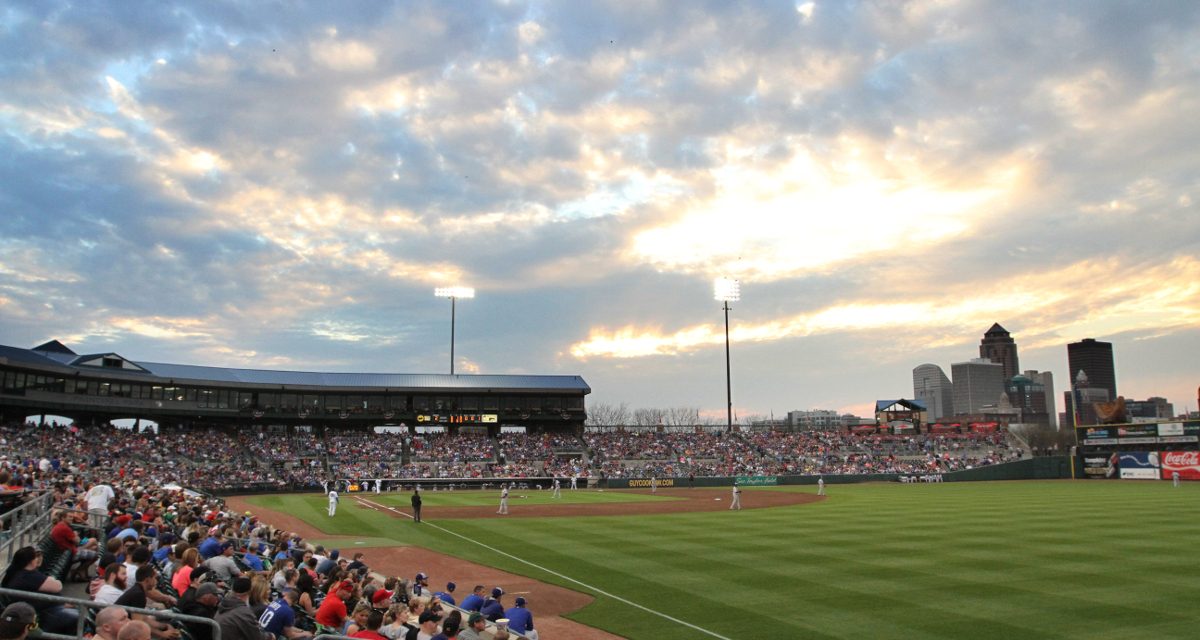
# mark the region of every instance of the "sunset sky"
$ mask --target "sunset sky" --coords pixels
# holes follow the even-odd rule
[[[1068,378],[1065,343],[1088,337],[1114,342],[1119,392],[1130,398],[1162,397],[1195,411],[1200,367],[1200,2],[1171,2],[318,2],[7,2],[0,10],[0,344],[28,347],[57,338],[78,352],[114,351],[135,360],[301,370],[446,373],[449,368],[450,302],[433,296],[435,286],[471,285],[477,297],[457,303],[457,372],[581,374],[594,390],[588,401],[644,407],[692,407],[724,417],[724,314],[711,294],[714,277],[737,278],[743,295],[731,310],[733,400],[739,417],[817,408],[868,414],[876,399],[912,397],[911,368],[928,361],[943,367],[977,356],[981,335],[997,321],[1018,341],[1022,369],[1051,370],[1061,393]]]

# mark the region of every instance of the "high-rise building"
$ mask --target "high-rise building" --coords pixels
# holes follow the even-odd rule
[[[1039,372],[1035,370],[1027,370],[1022,373],[1035,383],[1042,386],[1044,393],[1046,406],[1046,410],[1048,417],[1048,426],[1056,428],[1059,416],[1056,405],[1053,374],[1048,371]]]
[[[953,404],[953,384],[938,365],[925,363],[913,369],[913,398],[924,403],[928,411],[928,420],[932,422],[955,415]]]
[[[1075,426],[1082,426],[1098,424],[1099,420],[1094,405],[1100,402],[1107,402],[1112,399],[1107,389],[1099,386],[1093,386],[1085,371],[1081,370],[1075,377],[1072,390],[1064,392],[1064,403],[1067,410],[1066,415],[1067,420],[1073,422]]]
[[[1006,330],[996,322],[984,335],[980,343],[979,352],[981,358],[986,358],[1003,366],[1003,376],[1005,384],[1020,372],[1017,348],[1015,341]]]
[[[1037,372],[1028,372],[1012,377],[1007,383],[1007,398],[1012,407],[1019,410],[1019,420],[1023,423],[1050,426],[1051,418],[1047,407],[1049,398],[1047,391],[1043,385],[1033,380],[1028,374]]]
[[[1113,350],[1112,344],[1108,342],[1103,342],[1090,338],[1086,338],[1079,342],[1067,344],[1070,379],[1075,380],[1081,370],[1085,372],[1091,388],[1105,388],[1108,392],[1109,400],[1114,400],[1118,397],[1116,383]]]
[[[956,415],[981,415],[984,405],[994,405],[999,397],[1006,393],[1003,364],[993,362],[986,358],[979,358],[968,361],[952,364],[953,408]]]
[[[1167,419],[1174,418],[1175,414],[1173,404],[1161,397],[1151,397],[1144,401],[1127,400],[1126,404],[1127,416],[1133,420],[1142,419]]]

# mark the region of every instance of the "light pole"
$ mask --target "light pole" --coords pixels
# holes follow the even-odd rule
[[[740,300],[740,284],[737,280],[726,278],[716,278],[714,282],[714,299],[723,302],[723,306],[725,322],[725,344],[726,366],[727,396],[727,430],[732,432],[732,411],[729,332],[729,302],[735,302]]]
[[[450,374],[454,375],[455,337],[456,302],[458,298],[469,299],[475,297],[475,289],[468,287],[455,286],[451,287],[441,287],[435,288],[435,297],[451,298],[452,308],[451,338],[450,345]]]

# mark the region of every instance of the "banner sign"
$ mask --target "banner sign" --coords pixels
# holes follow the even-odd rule
[[[1158,434],[1160,437],[1175,436],[1184,436],[1184,428],[1183,423],[1179,422],[1174,423],[1162,423],[1158,425]]]
[[[1200,451],[1165,451],[1159,453],[1162,479],[1172,479],[1175,472],[1179,473],[1181,479],[1192,480],[1200,480]]]
[[[1116,453],[1111,456],[1107,455],[1085,455],[1083,458],[1084,477],[1101,479],[1115,477],[1116,475]]]
[[[1141,452],[1119,452],[1119,470],[1121,479],[1156,479],[1160,476],[1159,467],[1159,456],[1157,452]]]
[[[738,476],[737,479],[738,484],[744,486],[774,486],[779,484],[779,478],[776,476]]]
[[[1133,425],[1123,426],[1118,428],[1118,436],[1123,442],[1128,438],[1135,438],[1158,437],[1157,425],[1153,424],[1143,424],[1141,425]]]
[[[1080,434],[1084,441],[1080,444],[1091,446],[1106,445],[1113,445],[1117,444],[1116,429],[1104,428],[1090,427],[1082,430]]]
[[[631,488],[651,488],[651,479],[630,479],[627,484]],[[672,478],[663,478],[661,479],[657,479],[656,483],[657,487],[675,487],[675,480]]]
[[[1160,436],[1157,442],[1166,444],[1175,443],[1194,443],[1200,440],[1197,435],[1183,435],[1179,436]]]
[[[494,424],[498,422],[498,414],[418,414],[415,421],[419,424]]]

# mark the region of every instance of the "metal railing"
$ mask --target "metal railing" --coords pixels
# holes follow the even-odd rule
[[[2,568],[7,568],[16,549],[26,546],[37,546],[49,530],[51,513],[53,504],[53,495],[49,492],[43,492],[0,516],[3,532],[0,536],[0,562],[4,562]]]
[[[74,636],[42,631],[38,637],[48,640],[76,640],[84,637],[85,626],[91,616],[83,615],[86,610],[99,610],[112,606],[116,606],[126,610],[130,614],[139,614],[181,623],[203,624],[212,628],[212,640],[220,640],[220,627],[214,619],[183,614],[167,610],[154,610],[120,605],[111,605],[94,601],[36,592],[0,588],[0,597],[12,602],[34,600],[59,604],[72,604],[80,611]]]

